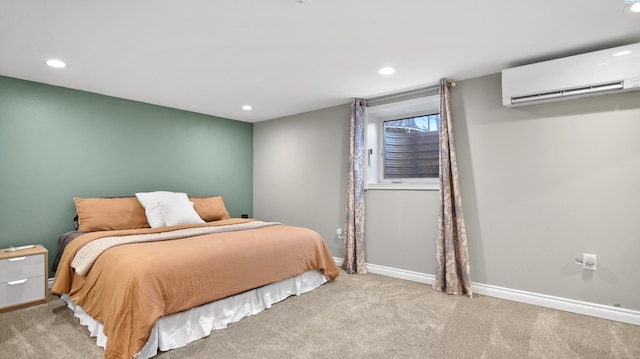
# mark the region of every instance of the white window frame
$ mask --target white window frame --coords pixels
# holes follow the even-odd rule
[[[384,121],[401,119],[439,113],[439,95],[435,95],[398,102],[391,103],[375,106],[367,107],[366,112],[367,129],[366,133],[367,139],[367,158],[365,163],[366,189],[383,189],[387,190],[391,189],[404,190],[439,190],[439,178],[431,178],[384,179],[383,157],[384,139]]]

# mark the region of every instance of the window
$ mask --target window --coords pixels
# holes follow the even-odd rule
[[[398,102],[377,106],[367,107],[367,147],[368,151],[367,172],[367,189],[438,189],[439,163],[439,115],[438,110],[439,96],[430,96],[411,100]]]
[[[383,163],[383,179],[387,180],[417,178],[437,178],[439,173],[439,114],[428,115],[395,120],[384,121],[383,144],[381,156]]]

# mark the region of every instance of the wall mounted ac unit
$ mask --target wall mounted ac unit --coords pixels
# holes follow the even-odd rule
[[[502,86],[503,106],[511,107],[571,99],[597,95],[618,93],[635,90],[640,90],[640,43],[571,56],[502,70]]]

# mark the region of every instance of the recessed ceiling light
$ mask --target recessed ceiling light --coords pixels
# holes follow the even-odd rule
[[[250,111],[254,108],[252,106],[248,105],[244,105],[243,104],[242,109],[246,111]]]
[[[631,53],[631,51],[627,50],[623,51],[621,51],[613,54],[612,56],[616,56],[615,57],[627,55]]]
[[[64,68],[66,67],[66,63],[58,59],[50,59],[46,61],[46,62],[48,66],[56,68]]]
[[[395,69],[391,67],[384,67],[378,70],[379,75],[380,74],[383,75],[390,75],[394,73],[395,71]]]

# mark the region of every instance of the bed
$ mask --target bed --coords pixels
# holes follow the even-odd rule
[[[167,200],[157,202],[181,208],[179,216],[185,217],[183,210],[191,208],[197,215],[190,211],[191,220],[175,220],[171,209],[161,208],[165,221],[160,225],[149,215],[150,207],[136,197],[111,199],[74,199],[78,213],[79,231],[62,235],[60,250],[55,261],[56,271],[52,292],[61,296],[97,338],[97,344],[105,346],[105,358],[146,358],[155,355],[158,349],[165,350],[185,345],[189,341],[208,335],[211,330],[224,327],[229,323],[255,313],[284,298],[311,290],[337,277],[339,272],[323,238],[312,229],[246,218],[229,218],[220,196],[198,199],[189,197],[185,208],[184,195],[179,206]]]

